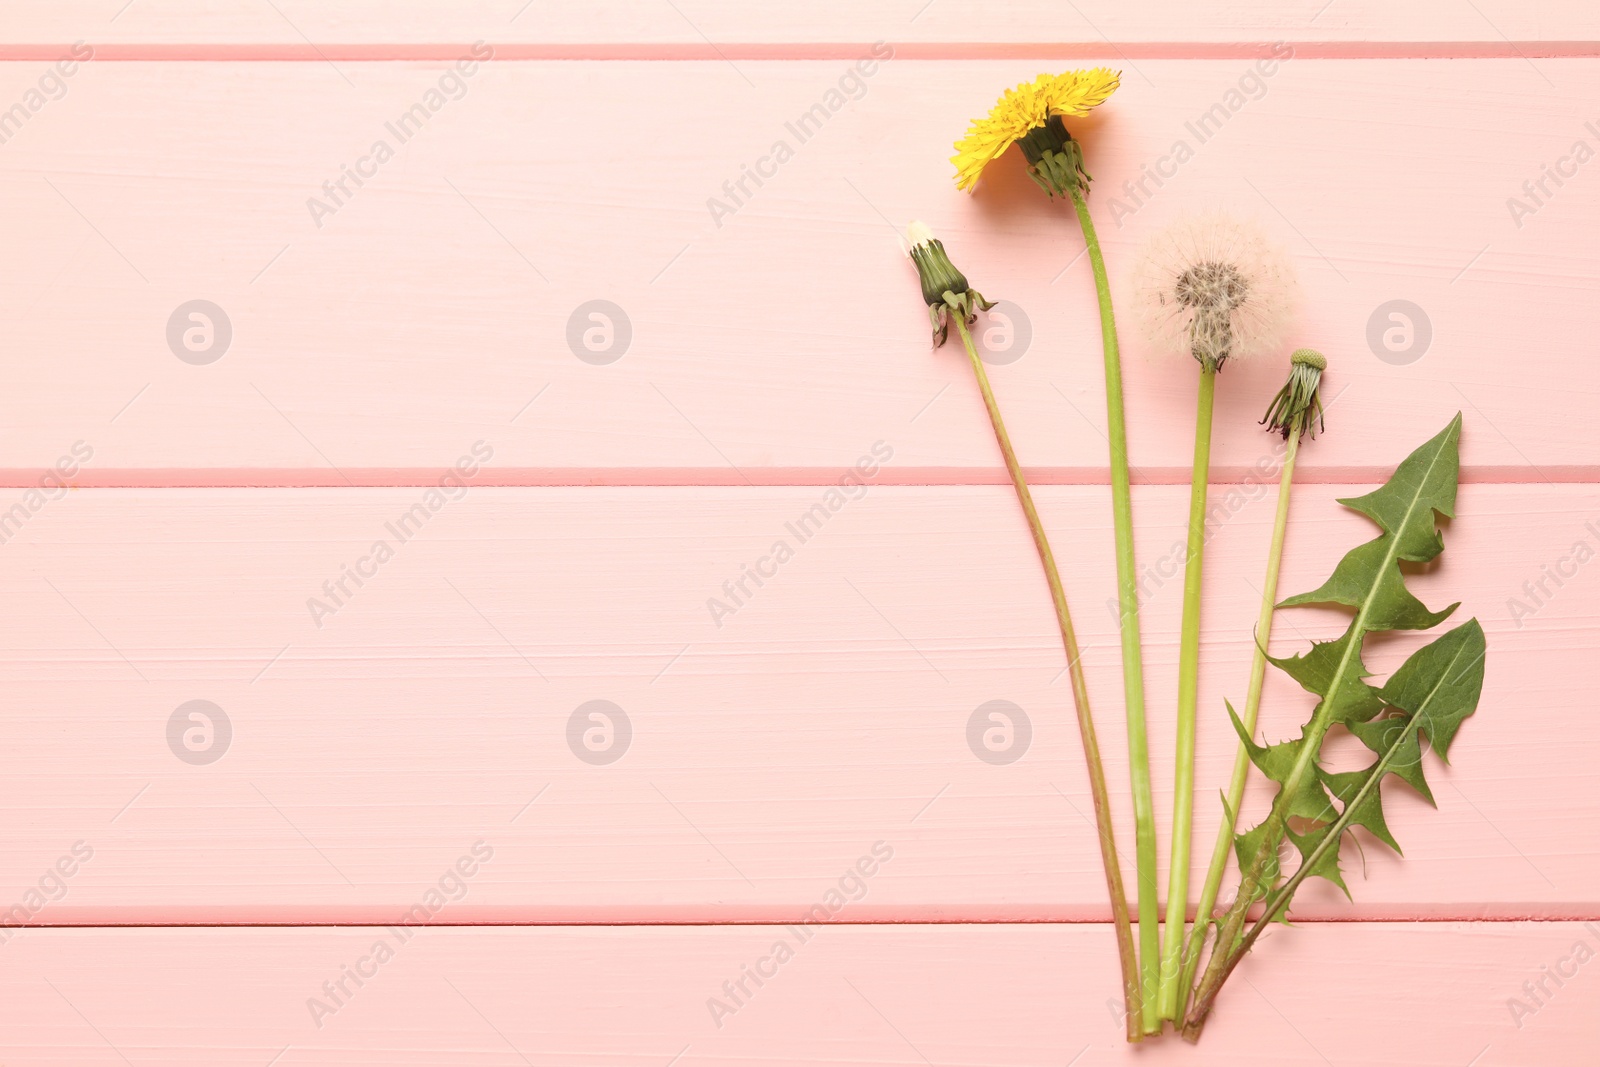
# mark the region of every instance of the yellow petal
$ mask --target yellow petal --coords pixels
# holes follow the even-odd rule
[[[954,145],[956,154],[950,158],[955,167],[958,189],[967,190],[975,185],[988,163],[998,158],[1017,140],[1033,128],[1043,125],[1052,114],[1072,117],[1086,114],[1105,101],[1119,85],[1120,73],[1103,68],[1041,75],[1032,82],[1023,82],[1003,93],[988,115],[972,122],[966,135]]]

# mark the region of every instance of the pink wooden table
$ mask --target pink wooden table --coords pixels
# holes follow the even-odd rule
[[[1593,692],[1600,512],[1595,306],[1600,290],[1600,12],[1582,0],[1027,3],[450,0],[18,0],[0,13],[0,299],[7,353],[0,412],[0,672],[8,693],[0,772],[1,1064],[1077,1065],[1581,1065],[1600,1059],[1600,729]],[[1122,68],[1123,89],[1087,126],[1099,223],[1115,277],[1144,237],[1186,211],[1221,204],[1259,218],[1292,248],[1307,296],[1297,339],[1330,354],[1331,431],[1304,451],[1283,589],[1309,588],[1367,527],[1335,506],[1461,409],[1465,482],[1445,561],[1416,587],[1481,619],[1493,647],[1482,707],[1435,780],[1439,811],[1396,792],[1389,817],[1407,857],[1369,848],[1350,901],[1317,888],[1237,973],[1201,1046],[1123,1046],[1112,941],[1082,765],[1047,598],[962,357],[933,352],[896,228],[925,217],[1031,338],[992,374],[1068,573],[1125,839],[1127,818],[1097,320],[1079,238],[1015,167],[998,169],[976,198],[955,191],[946,158],[963,126],[1007,84],[1083,62]],[[1271,440],[1250,429],[1283,373],[1267,364],[1230,368],[1219,402],[1214,492],[1228,511],[1210,542],[1196,840],[1209,843],[1233,743],[1219,709],[1243,690],[1270,511]],[[1125,331],[1158,809],[1167,811],[1193,376],[1154,364]],[[967,721],[993,699],[1016,704],[1032,727],[1021,759],[987,763],[968,748]],[[743,576],[863,458],[872,470],[759,588]],[[1270,738],[1293,731],[1304,698],[1274,676],[1263,717]],[[1274,635],[1284,653],[1333,622],[1305,611]],[[1416,329],[1399,344],[1376,342],[1398,300]],[[1382,672],[1412,646],[1393,641],[1371,658]]]

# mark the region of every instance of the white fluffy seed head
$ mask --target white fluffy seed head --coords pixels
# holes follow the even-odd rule
[[[1158,352],[1189,356],[1219,368],[1227,360],[1245,358],[1280,347],[1296,306],[1297,285],[1289,258],[1258,226],[1216,212],[1186,219],[1154,236],[1145,247],[1132,274],[1133,308],[1149,341]]]

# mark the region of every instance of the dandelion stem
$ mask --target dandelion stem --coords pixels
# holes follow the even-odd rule
[[[1129,471],[1119,347],[1107,273],[1096,231],[1082,193],[1074,186],[1069,189],[1086,244],[1098,297],[1103,347],[1114,530],[1115,534],[1121,644],[1131,783],[1136,839],[1136,876],[1142,986],[1140,1031],[1147,1033],[1157,1030],[1156,1000],[1160,946],[1156,831],[1148,752],[1136,564],[1133,541]]]
[[[1045,571],[1067,658],[1069,676],[1090,783],[1098,835],[1117,938],[1122,971],[1129,1041],[1138,1041],[1141,1012],[1137,964],[1127,902],[1115,842],[1106,782],[1081,663],[1081,656],[1054,556],[1014,451],[987,376],[962,315],[953,314],[954,321],[968,353],[994,432]]]
[[[1200,607],[1214,394],[1217,371],[1214,365],[1202,364],[1198,394],[1180,638],[1172,843],[1158,1010],[1160,1019],[1176,1019],[1186,915],[1190,856],[1199,657]]]
[[[1259,615],[1255,631],[1255,649],[1242,721],[1247,733],[1255,734],[1264,682],[1278,581],[1287,525],[1292,480],[1305,414],[1294,415],[1287,439],[1287,449],[1282,464],[1275,519],[1270,544]],[[1196,913],[1196,921],[1186,948],[1174,1019],[1187,1009],[1187,1000],[1194,987],[1206,935],[1232,851],[1238,816],[1250,766],[1247,748],[1240,741],[1224,805],[1224,813]]]

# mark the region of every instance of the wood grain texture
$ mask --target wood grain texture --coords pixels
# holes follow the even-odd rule
[[[785,921],[881,839],[897,853],[845,919],[1098,919],[1106,915],[1079,748],[1045,589],[1009,489],[868,486],[833,498],[819,488],[469,489],[430,514],[421,490],[78,490],[38,511],[0,550],[0,666],[14,705],[0,767],[0,807],[10,813],[0,883],[15,901],[77,840],[96,855],[34,922],[383,922],[479,838],[496,849],[452,921]],[[1389,821],[1408,853],[1403,861],[1371,843],[1352,868],[1355,904],[1321,888],[1301,894],[1302,917],[1593,916],[1600,896],[1592,827],[1600,816],[1591,698],[1567,670],[1596,641],[1595,572],[1578,562],[1600,546],[1600,493],[1591,487],[1465,486],[1442,564],[1413,581],[1421,598],[1482,620],[1492,648],[1482,709],[1461,734],[1452,767],[1431,770],[1441,811],[1395,790]],[[1208,561],[1196,833],[1209,842],[1233,748],[1222,705],[1245,685],[1272,494],[1220,489]],[[1107,489],[1051,486],[1038,493],[1072,597],[1125,843],[1129,845]],[[1171,737],[1186,488],[1137,488],[1153,738]],[[1298,493],[1282,590],[1313,588],[1372,527],[1332,502],[1351,487],[1303,486]],[[1016,763],[991,765],[969,745],[969,720],[991,700],[1013,701],[1031,723],[1031,741]],[[590,700],[614,701],[632,725],[615,763],[590,765],[569,742],[569,720]],[[190,700],[214,701],[232,726],[215,763],[181,760],[168,721]],[[1289,737],[1310,711],[1305,696],[1274,671],[1263,712],[1265,737]],[[1338,615],[1302,609],[1281,614],[1272,648],[1284,654],[1343,629]],[[1367,662],[1385,674],[1420,640],[1374,640]],[[1154,744],[1158,812],[1170,808],[1170,745]]]
[[[1600,13],[1592,3],[1092,0],[1071,3],[418,0],[25,0],[0,17],[0,307],[8,352],[0,405],[0,668],[8,710],[0,761],[0,1059],[6,1064],[402,1065],[1167,1064],[1518,1067],[1593,1063],[1600,920],[1600,745],[1585,668],[1600,640],[1593,558],[1600,547],[1600,442],[1590,428],[1599,216],[1589,158],[1600,145]],[[1236,974],[1201,1047],[1126,1048],[1081,758],[1042,582],[960,354],[932,353],[897,228],[925,217],[1021,338],[991,371],[1064,564],[1129,850],[1097,324],[1079,236],[1008,160],[972,198],[949,182],[948,145],[1001,88],[1045,69],[1093,62],[1124,70],[1114,102],[1079,128],[1097,181],[1093,201],[1118,287],[1140,241],[1183,212],[1221,204],[1263,219],[1300,265],[1306,307],[1295,341],[1329,353],[1332,431],[1305,450],[1283,590],[1308,589],[1369,526],[1333,505],[1462,409],[1466,483],[1443,561],[1411,579],[1424,600],[1480,617],[1491,641],[1484,702],[1433,781],[1440,809],[1390,793],[1403,861],[1371,842],[1348,873],[1356,902],[1314,886]],[[1276,456],[1253,424],[1284,374],[1271,360],[1229,368],[1221,391],[1202,675],[1197,852],[1205,855],[1232,749],[1220,702],[1243,691]],[[1194,372],[1150,356],[1123,312],[1159,813],[1169,809],[1179,581]],[[232,335],[217,361],[182,347],[183,304],[219,304]],[[1009,764],[974,739],[993,700],[1030,726],[1025,753]],[[1375,342],[1394,300],[1422,309],[1429,347],[1393,352]],[[1304,719],[1306,696],[1270,676],[1263,729],[1278,740]],[[1282,612],[1275,653],[1339,629],[1332,612]],[[619,310],[631,338],[609,364],[581,340]],[[796,952],[751,995],[726,991],[781,942]],[[1418,641],[1375,640],[1368,661],[1385,673]]]
[[[448,466],[476,439],[490,440],[508,480],[762,481],[764,470],[834,470],[888,439],[907,470],[1000,473],[993,442],[967,399],[970,375],[958,351],[928,352],[926,316],[894,228],[913,215],[929,220],[983,291],[1016,303],[1031,324],[1031,347],[994,375],[1024,463],[1100,478],[1106,461],[1096,311],[1076,229],[1007,160],[975,197],[954,190],[945,156],[967,117],[1037,62],[883,63],[804,144],[789,128],[853,69],[845,59],[812,62],[486,63],[403,145],[386,126],[438,88],[446,63],[87,63],[3,145],[0,211],[8,235],[0,295],[14,354],[0,408],[0,468],[24,485],[81,439],[95,451],[85,477],[121,484],[167,484],[187,478],[341,485]],[[1095,207],[1118,284],[1142,239],[1187,210],[1226,202],[1260,219],[1289,246],[1302,272],[1305,311],[1295,339],[1329,353],[1332,432],[1303,455],[1310,476],[1370,477],[1402,453],[1392,427],[1469,414],[1468,466],[1524,481],[1595,477],[1600,439],[1585,430],[1600,368],[1590,354],[1600,207],[1581,168],[1531,214],[1514,219],[1506,203],[1583,141],[1599,147],[1587,102],[1600,86],[1600,61],[1284,62],[1201,144],[1193,123],[1255,73],[1250,60],[1138,62],[1111,103],[1082,130],[1096,177]],[[1194,377],[1190,363],[1151,360],[1134,324],[1125,320],[1131,452],[1137,476],[1173,482],[1188,463]],[[1239,473],[1263,454],[1252,424],[1285,376],[1279,359],[1229,367],[1220,394],[1215,464]],[[192,299],[214,300],[232,321],[232,344],[216,363],[191,366],[168,349],[168,318]],[[580,361],[567,341],[576,309],[596,298],[619,304],[632,326],[629,348],[610,366]],[[1395,299],[1420,305],[1432,326],[1428,351],[1405,365],[1375,355],[1367,331]],[[381,138],[397,152],[329,216],[307,207]],[[729,216],[707,208],[782,139],[796,151]],[[0,101],[24,98],[46,67],[15,62],[0,69]],[[1177,168],[1148,198],[1124,190],[1149,167]],[[1180,167],[1170,155],[1180,139],[1195,151]]]
[[[1193,5],[1170,0],[1090,0],[1064,5],[1035,1],[997,5],[964,0],[874,0],[865,4],[828,0],[802,6],[742,4],[734,0],[684,0],[667,5],[638,0],[561,4],[524,0],[359,0],[333,5],[307,0],[239,0],[225,5],[198,0],[27,0],[8,11],[7,39],[22,42],[88,40],[110,44],[255,44],[328,49],[343,43],[433,43],[483,40],[537,43],[671,44],[693,48],[708,43],[860,42],[877,39],[924,42],[1160,42],[1181,45],[1279,39],[1346,42],[1505,42],[1573,41],[1600,37],[1600,22],[1591,6],[1575,0],[1520,4],[1505,0],[1479,0],[1471,5],[1386,4],[1373,0],[1294,0],[1288,3],[1248,0]]]
[[[936,927],[897,925],[821,929],[773,971],[773,945],[798,938],[783,928],[423,929],[397,947],[397,935],[377,929],[26,931],[5,945],[0,1001],[8,1063],[23,1065],[172,1064],[239,1065],[616,1065],[982,1064],[1023,1067],[1125,1063],[1286,1067],[1357,1063],[1377,1067],[1515,1067],[1588,1064],[1600,1030],[1593,1010],[1600,928],[1575,923],[1326,925],[1278,932],[1243,963],[1198,1048],[1170,1040],[1135,1050],[1121,1044],[1112,938],[1106,927],[1062,926]],[[759,963],[771,976],[717,1026],[706,1002]],[[356,965],[369,974],[317,1027],[307,1002]],[[1532,1010],[1512,1014],[1512,998],[1533,1005],[1523,987],[1559,966],[1570,975]],[[392,959],[374,963],[377,943],[391,945]]]

